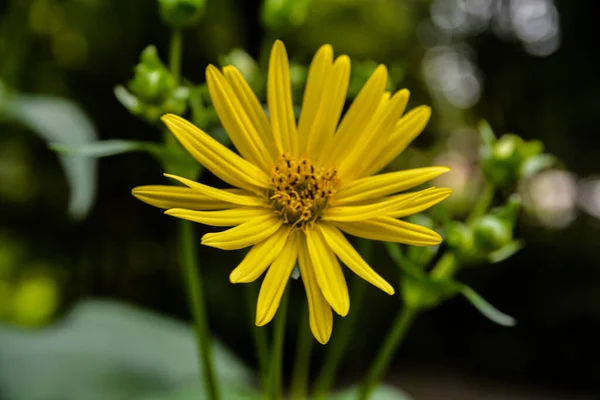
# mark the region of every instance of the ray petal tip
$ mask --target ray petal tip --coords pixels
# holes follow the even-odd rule
[[[395,290],[392,286],[388,284],[383,288],[385,293],[389,295],[393,295],[395,294]]]
[[[318,332],[313,331],[313,335],[315,338],[320,344],[325,345],[327,344],[329,340],[331,335],[331,331],[327,332]]]
[[[238,271],[237,273],[235,269],[230,273],[229,278],[229,279],[232,284],[236,284],[241,282],[240,279],[240,274]]]
[[[214,73],[218,72],[218,69],[215,65],[211,64],[210,64],[206,67],[205,71],[207,76],[208,76],[210,72],[210,74],[214,74]]]
[[[166,113],[161,116],[161,120],[166,123],[168,122],[172,122],[178,120],[182,120],[183,118],[175,114],[171,113]]]
[[[224,67],[223,68],[223,72],[226,76],[229,75],[236,73],[240,71],[234,66],[232,65],[228,65]]]

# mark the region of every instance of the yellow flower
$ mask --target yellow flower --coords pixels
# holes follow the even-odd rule
[[[231,283],[253,282],[267,270],[258,298],[256,325],[265,325],[274,317],[291,274],[297,264],[304,284],[309,306],[311,331],[319,342],[327,343],[332,331],[332,309],[341,316],[348,314],[350,303],[347,286],[339,260],[359,276],[388,294],[394,294],[394,289],[364,261],[342,232],[363,238],[421,246],[438,245],[442,239],[435,231],[398,219],[427,209],[450,195],[450,189],[434,188],[399,194],[449,171],[447,167],[428,167],[375,175],[407,147],[426,125],[431,114],[430,107],[420,106],[403,115],[409,96],[408,90],[401,90],[392,95],[386,92],[387,70],[382,64],[375,70],[341,120],[350,74],[350,59],[343,54],[334,60],[332,47],[326,44],[318,50],[311,64],[299,119],[296,124],[291,94],[288,58],[283,43],[276,40],[270,56],[267,91],[268,118],[257,98],[236,68],[228,66],[221,71],[212,65],[208,66],[206,74],[209,91],[220,120],[240,155],[223,146],[203,131],[184,119],[170,114],[163,116],[163,121],[186,149],[205,167],[235,189],[218,189],[177,176],[164,174],[186,186],[144,186],[133,189],[133,194],[139,199],[155,206],[167,209],[166,214],[207,225],[233,227],[224,231],[203,235],[202,244],[226,250],[234,250],[252,246],[245,258],[230,274]]]

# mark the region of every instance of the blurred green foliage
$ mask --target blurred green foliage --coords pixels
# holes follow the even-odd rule
[[[501,17],[508,2],[492,1],[499,11],[478,28],[465,33],[447,23],[473,18],[463,13],[466,2],[452,9],[455,21],[439,13],[440,1],[373,1],[359,0],[288,1],[164,1],[150,5],[147,1],[13,0],[0,4],[0,228],[14,239],[0,241],[0,315],[3,320],[28,326],[46,324],[84,296],[108,296],[122,299],[180,318],[188,318],[176,265],[173,221],[130,198],[130,187],[151,182],[162,183],[161,170],[185,169],[194,175],[189,158],[173,140],[158,159],[171,161],[167,167],[143,153],[101,160],[98,172],[91,166],[66,168],[89,184],[98,176],[99,196],[91,209],[90,187],[77,215],[91,214],[78,226],[66,220],[69,188],[58,157],[36,136],[52,125],[47,119],[29,123],[8,114],[9,99],[20,98],[20,115],[40,116],[35,107],[67,103],[86,112],[100,140],[116,140],[138,141],[160,143],[163,133],[132,117],[113,96],[113,87],[131,82],[118,97],[131,111],[144,102],[156,110],[140,112],[141,119],[154,121],[167,109],[182,110],[184,101],[193,121],[227,144],[227,139],[217,122],[203,83],[206,64],[236,64],[264,101],[267,50],[275,37],[285,40],[292,58],[294,98],[299,104],[308,63],[318,46],[331,42],[337,54],[349,54],[353,62],[349,96],[354,96],[378,62],[390,67],[389,90],[406,87],[411,90],[410,106],[432,104],[434,118],[421,136],[389,169],[448,163],[454,170],[435,184],[455,189],[446,211],[454,217],[465,217],[482,192],[486,176],[501,189],[497,202],[505,204],[517,180],[527,183],[542,169],[556,166],[556,160],[542,151],[554,154],[577,175],[593,177],[598,174],[597,91],[600,87],[597,62],[591,58],[597,39],[588,29],[598,22],[586,2],[555,1],[563,34],[559,50],[544,57],[528,53],[517,33],[502,31]],[[475,319],[464,302],[448,302],[417,325],[397,366],[447,365],[478,375],[492,375],[514,381],[526,380],[548,386],[596,390],[600,301],[596,218],[584,215],[561,230],[551,230],[528,214],[516,222],[516,237],[526,239],[528,247],[512,259],[501,261],[520,247],[504,217],[491,213],[482,216],[475,225],[442,223],[431,216],[419,216],[444,226],[447,244],[459,258],[502,262],[490,268],[464,269],[458,277],[522,323],[511,331],[497,329],[482,318]],[[241,290],[228,284],[227,276],[239,256],[201,249],[200,257],[206,267],[210,317],[216,334],[246,360],[253,361]],[[361,313],[362,323],[354,346],[348,353],[343,372],[349,376],[362,372],[399,304],[369,289],[369,312]],[[185,26],[183,75],[190,93],[175,95],[179,87],[164,72],[170,30],[161,22],[166,20],[178,27]],[[478,167],[481,138],[474,124],[485,117],[496,132],[514,132],[520,136],[500,135],[483,156],[483,175]],[[375,265],[386,279],[400,275],[386,251],[378,244]],[[422,266],[433,260],[429,249],[410,249],[402,253],[411,263]],[[540,197],[553,200],[564,188],[551,184]],[[293,283],[292,314],[300,308],[300,287]],[[180,7],[193,7],[193,18],[181,18]],[[567,206],[576,215],[580,212],[577,195]],[[422,274],[408,277],[421,285],[427,283]],[[58,125],[58,133],[81,131]],[[207,172],[203,182],[220,184]],[[322,360],[321,350],[316,351],[314,364]],[[139,58],[149,43],[154,49]]]

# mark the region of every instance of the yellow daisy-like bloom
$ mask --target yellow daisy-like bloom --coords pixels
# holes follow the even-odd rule
[[[174,115],[165,115],[162,119],[179,141],[203,166],[235,189],[218,189],[177,176],[165,174],[186,186],[144,186],[135,188],[132,193],[142,201],[166,209],[166,214],[208,225],[233,228],[203,236],[202,244],[226,250],[235,250],[252,246],[242,262],[230,274],[231,283],[250,283],[266,272],[257,300],[256,325],[266,325],[274,316],[294,267],[298,265],[308,300],[311,330],[318,342],[327,343],[332,331],[332,309],[341,316],[348,314],[350,303],[347,286],[339,260],[359,276],[388,294],[393,294],[395,290],[364,261],[342,232],[363,238],[421,246],[438,245],[442,239],[435,231],[398,219],[427,209],[450,195],[450,189],[434,188],[399,194],[449,171],[447,167],[428,167],[375,175],[407,147],[429,121],[430,107],[420,106],[403,115],[409,96],[407,89],[392,94],[385,92],[388,71],[382,64],[375,70],[341,120],[350,74],[350,59],[345,54],[334,59],[332,46],[325,45],[318,50],[310,66],[299,121],[294,116],[287,54],[282,41],[276,41],[270,55],[267,90],[268,118],[254,93],[236,68],[228,65],[221,71],[213,65],[208,66],[206,76],[211,97],[221,122],[240,155],[223,146],[206,133],[186,120]]]

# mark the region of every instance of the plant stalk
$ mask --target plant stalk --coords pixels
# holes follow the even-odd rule
[[[295,362],[290,393],[290,400],[302,400],[306,399],[307,388],[309,376],[311,353],[313,340],[309,325],[309,313],[308,304],[304,303],[303,309],[300,321],[296,353],[295,358]]]
[[[180,260],[183,268],[184,280],[186,285],[188,297],[194,321],[194,329],[197,341],[198,356],[200,361],[200,366],[207,394],[210,400],[216,400],[220,399],[217,381],[213,368],[210,332],[208,328],[206,308],[204,301],[204,297],[202,281],[197,260],[196,247],[192,222],[180,220],[179,224]]]
[[[284,345],[287,307],[289,300],[289,293],[290,289],[288,286],[284,291],[275,319],[274,325],[273,344],[271,355],[271,365],[269,379],[269,393],[268,398],[271,400],[280,400],[283,398],[282,381],[283,357],[283,349]]]
[[[258,287],[256,282],[244,285],[246,288],[246,301],[248,305],[248,313],[250,321],[250,329],[252,333],[254,342],[257,360],[258,360],[261,384],[264,391],[267,391],[269,382],[268,343],[266,332],[266,328],[262,327],[257,327],[255,324],[256,310],[256,303],[258,296]]]
[[[366,294],[367,285],[359,276],[353,275],[350,290],[352,300],[352,312],[339,322],[338,335],[335,335],[328,346],[324,361],[315,384],[313,393],[316,399],[323,400],[327,394],[334,382],[339,366],[342,361],[356,327],[364,299]],[[361,240],[357,243],[359,252],[365,261],[370,264],[372,258],[373,246],[373,242],[368,240]]]
[[[407,332],[418,313],[417,309],[409,307],[405,307],[403,311],[398,314],[392,328],[387,337],[376,358],[369,369],[368,375],[362,383],[359,392],[358,400],[367,400],[372,392],[382,379],[384,374],[395,354],[399,346],[405,337]]]

